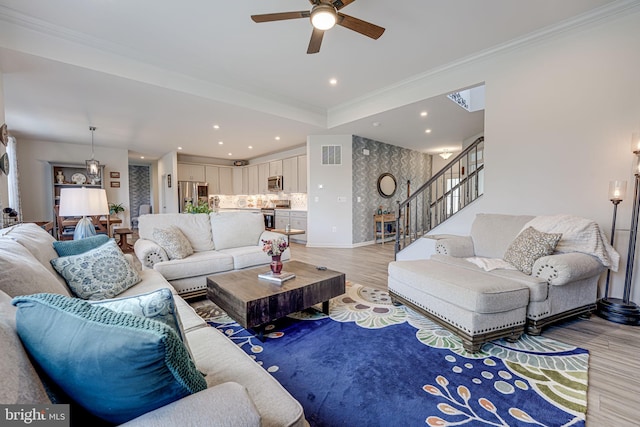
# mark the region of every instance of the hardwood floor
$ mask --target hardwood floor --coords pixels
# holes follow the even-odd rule
[[[587,426],[604,426],[619,427],[640,425],[640,328],[612,323],[594,315],[589,319],[577,319],[551,326],[543,331],[544,336],[587,349],[590,353]],[[345,273],[347,280],[367,286],[387,290],[387,264],[394,259],[393,244],[372,245],[351,249],[308,248],[299,244],[291,243],[292,258],[316,265],[322,265]]]

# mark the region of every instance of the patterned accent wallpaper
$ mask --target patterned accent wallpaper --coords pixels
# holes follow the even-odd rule
[[[146,204],[151,205],[150,197],[151,193],[150,180],[151,171],[149,166],[141,165],[129,165],[129,198],[130,218],[134,218],[138,217],[139,207],[142,204]]]
[[[352,166],[353,170],[353,244],[373,241],[374,237],[373,226],[373,216],[381,205],[383,210],[387,210],[393,213],[397,212],[397,201],[404,201],[407,197],[407,181],[410,181],[410,188],[411,192],[418,188],[432,176],[432,159],[430,155],[354,135],[352,138],[353,150]],[[397,186],[396,192],[392,198],[384,198],[377,192],[377,181],[380,174],[389,172],[396,178]],[[368,155],[364,155],[364,150],[368,150]]]

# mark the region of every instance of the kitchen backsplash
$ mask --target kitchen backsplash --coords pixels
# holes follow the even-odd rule
[[[272,200],[291,200],[291,210],[307,210],[307,193],[293,193],[291,194],[255,195],[219,195],[220,201],[219,207],[228,209],[239,208],[255,208],[272,207]],[[209,198],[213,197],[216,195],[210,195]]]

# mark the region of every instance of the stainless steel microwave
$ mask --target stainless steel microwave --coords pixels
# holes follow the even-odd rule
[[[280,174],[276,176],[272,176],[268,177],[268,190],[271,192],[278,192],[283,191],[283,178]]]

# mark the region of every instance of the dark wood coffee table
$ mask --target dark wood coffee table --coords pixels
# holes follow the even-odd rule
[[[257,278],[259,274],[268,271],[269,266],[265,266],[218,274],[207,277],[207,297],[230,316],[246,329],[251,329],[261,338],[265,324],[287,315],[310,307],[321,302],[324,313],[328,314],[329,300],[334,297],[341,295],[345,292],[345,273],[329,270],[318,270],[316,266],[298,261],[289,261],[284,263],[283,271],[295,273],[296,277],[279,284]]]

